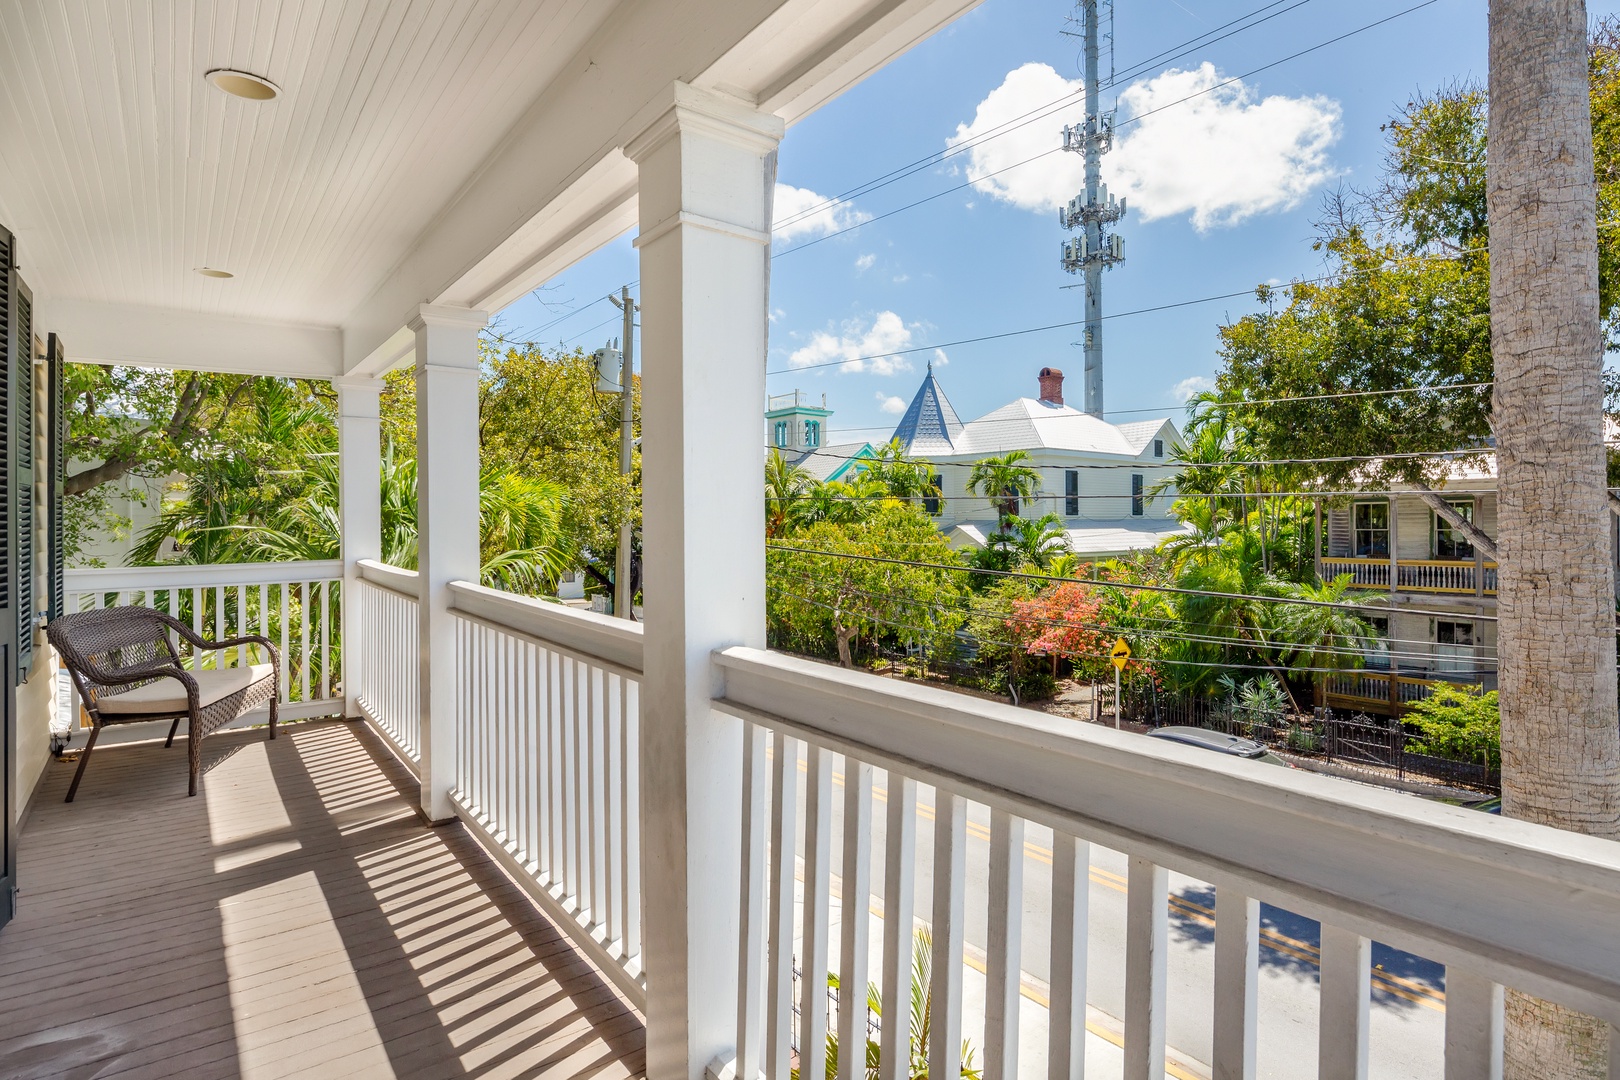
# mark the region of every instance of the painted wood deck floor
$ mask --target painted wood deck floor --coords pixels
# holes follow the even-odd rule
[[[75,804],[62,803],[73,768],[53,762],[20,841],[20,915],[0,933],[0,1076],[12,1080],[116,1078],[437,1078],[482,1077],[612,1078],[642,1075],[645,1032],[640,1018],[507,879],[458,825],[429,830],[412,813],[415,781],[362,725],[331,721],[287,725],[274,743],[262,731],[220,732],[204,742],[205,775],[200,796],[187,799],[184,742],[105,748],[94,753]]]

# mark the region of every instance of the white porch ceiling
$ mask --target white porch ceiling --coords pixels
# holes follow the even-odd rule
[[[500,307],[634,223],[635,172],[619,151],[620,128],[674,79],[732,93],[795,121],[979,0],[153,0],[0,0],[0,223],[16,232],[22,272],[40,298],[43,328],[63,331],[71,354],[88,359],[311,375],[373,370],[402,358],[397,332],[420,302]],[[278,100],[256,104],[223,95],[202,78],[217,66],[254,71],[282,88]],[[234,280],[211,280],[193,272],[202,265],[230,270]]]

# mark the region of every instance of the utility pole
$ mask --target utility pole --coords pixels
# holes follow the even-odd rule
[[[632,472],[633,450],[633,364],[635,313],[640,309],[631,299],[628,286],[624,286],[619,297],[609,295],[609,299],[623,312],[623,346],[621,356],[620,399],[620,473],[628,478]],[[633,529],[628,513],[619,529],[614,578],[614,615],[634,621],[631,563],[632,559]]]
[[[1063,30],[1067,36],[1080,36],[1084,43],[1085,118],[1081,124],[1063,127],[1063,150],[1084,154],[1084,191],[1059,210],[1060,222],[1065,230],[1082,230],[1077,236],[1063,240],[1061,264],[1068,273],[1084,273],[1084,412],[1099,417],[1103,416],[1102,271],[1123,260],[1123,238],[1105,227],[1115,224],[1126,213],[1126,200],[1115,201],[1100,180],[1100,157],[1112,147],[1114,112],[1102,113],[1100,98],[1101,27],[1106,18],[1110,64],[1112,68],[1113,0],[1078,0],[1070,25],[1079,24],[1081,30]]]

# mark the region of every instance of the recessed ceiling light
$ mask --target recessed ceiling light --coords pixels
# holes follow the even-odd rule
[[[276,85],[263,77],[239,70],[221,68],[208,71],[205,75],[207,81],[223,92],[236,97],[253,101],[267,101],[276,98],[281,92]]]
[[[195,272],[206,277],[220,279],[229,279],[234,277],[233,273],[225,270],[208,267],[195,268]]]

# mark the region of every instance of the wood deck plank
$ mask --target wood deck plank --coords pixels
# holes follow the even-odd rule
[[[20,848],[21,911],[0,934],[0,976],[9,990],[0,1009],[0,1075],[25,1080],[186,1076],[224,1080],[506,1077],[634,1077],[645,1071],[642,1020],[457,825],[428,830],[414,815],[415,782],[363,725],[326,721],[287,725],[274,743],[255,730],[214,734],[204,745],[205,776],[200,797],[187,799],[183,743],[107,747],[95,753],[75,804],[61,803],[72,768],[50,768]]]

